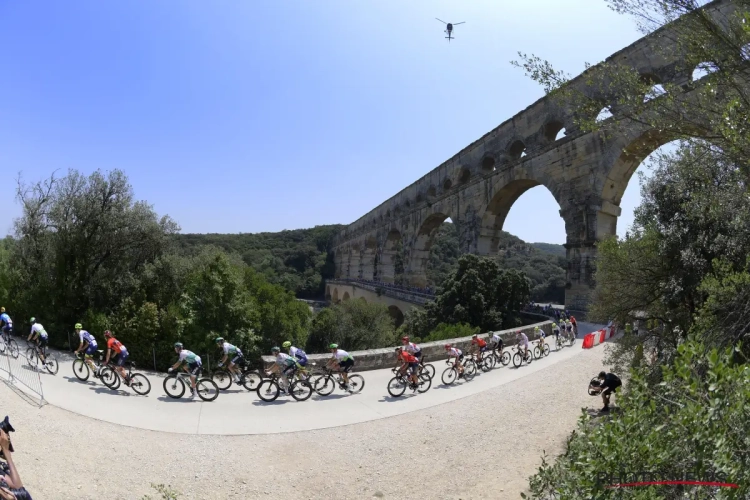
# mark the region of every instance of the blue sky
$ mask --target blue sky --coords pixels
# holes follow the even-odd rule
[[[582,71],[585,61],[596,62],[640,38],[631,20],[611,12],[602,0],[447,1],[425,0],[333,0],[268,2],[181,0],[110,2],[98,0],[73,0],[66,2],[0,2],[0,168],[4,187],[0,200],[0,235],[9,232],[21,209],[13,198],[17,173],[36,181],[59,169],[75,168],[87,173],[118,168],[127,172],[138,198],[151,202],[159,213],[172,215],[186,232],[260,232],[353,221],[543,95],[541,88],[509,64],[519,50],[545,57],[572,74]],[[553,197],[541,186],[523,195],[511,211],[504,229],[528,241],[564,242],[564,226]],[[623,233],[640,195],[635,176],[624,198],[619,233]],[[449,45],[436,18],[467,24],[455,27],[456,40]]]

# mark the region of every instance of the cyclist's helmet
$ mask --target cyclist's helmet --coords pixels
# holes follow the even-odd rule
[[[74,327],[74,329],[82,329],[82,324],[80,323],[76,323]]]
[[[104,333],[104,337],[111,337],[113,336],[111,332],[112,331],[106,330]]]
[[[472,338],[477,338],[478,336],[478,334],[473,334]]]
[[[221,337],[217,337],[215,340],[216,343],[221,343],[219,342],[223,343],[224,341],[225,340]]]
[[[282,345],[283,348],[287,348],[291,347],[291,342],[289,341],[285,341]]]
[[[338,345],[334,343],[333,343],[329,345],[329,349],[338,349]]]
[[[180,342],[178,342],[174,344],[174,348],[178,348],[181,349],[183,348],[183,344]]]
[[[409,342],[409,340],[410,340],[408,336],[405,336],[401,338],[402,342]]]
[[[271,352],[280,352],[280,348],[275,346],[273,348],[272,346]]]
[[[4,307],[0,307],[0,313],[5,313],[6,311]]]
[[[444,347],[446,349],[448,349],[452,347],[452,345],[450,344],[445,344]]]
[[[402,350],[403,349],[399,346],[398,346],[396,347],[395,348],[395,352],[398,352]]]
[[[33,324],[36,322],[35,317],[33,317],[30,319],[30,323]]]

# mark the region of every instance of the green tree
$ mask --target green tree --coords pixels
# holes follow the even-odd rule
[[[385,305],[374,303],[369,303],[359,299],[352,299],[322,310],[313,319],[307,346],[308,352],[325,352],[330,343],[336,343],[346,350],[360,350],[378,348],[395,345],[395,330],[394,321]]]
[[[453,324],[439,323],[436,328],[432,330],[429,335],[421,340],[423,342],[430,342],[458,338],[468,337],[480,333],[480,327],[473,327],[465,323]]]

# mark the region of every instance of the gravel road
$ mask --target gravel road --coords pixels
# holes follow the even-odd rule
[[[85,417],[48,405],[40,409],[27,403],[0,382],[0,417],[9,414],[16,431],[12,436],[17,464],[25,484],[35,499],[139,499],[145,494],[152,494],[150,482],[169,484],[184,495],[180,499],[244,499],[289,497],[319,499],[413,498],[450,499],[517,499],[526,488],[529,476],[539,467],[544,450],[551,456],[559,454],[583,407],[600,407],[601,401],[586,394],[587,382],[602,369],[604,347],[600,346],[525,377],[475,395],[408,414],[336,428],[281,434],[242,436],[222,436],[175,434],[130,428]]]

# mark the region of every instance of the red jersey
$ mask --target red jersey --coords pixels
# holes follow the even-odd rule
[[[404,350],[402,350],[399,356],[402,361],[406,363],[418,363],[419,361],[415,356],[411,354]]]
[[[478,339],[472,339],[472,342],[470,343],[478,345],[480,348],[485,347],[487,346],[486,341],[480,338],[476,338]]]
[[[124,347],[121,342],[114,338],[109,338],[107,341],[107,347],[112,350],[116,353],[120,353]]]

